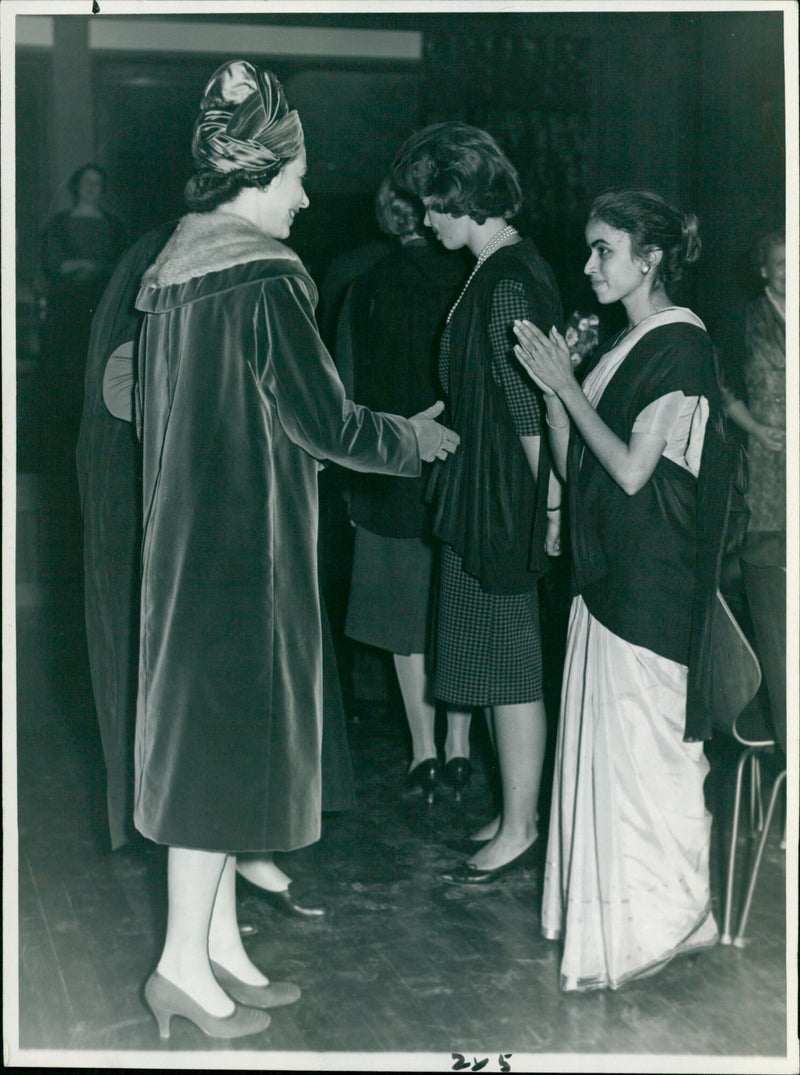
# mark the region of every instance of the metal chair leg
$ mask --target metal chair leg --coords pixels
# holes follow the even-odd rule
[[[737,766],[734,805],[725,899],[723,931],[719,942],[724,945],[731,945],[731,918],[735,872],[735,864],[738,836],[743,777],[745,766],[754,753],[753,748],[747,748],[741,753]]]
[[[759,754],[754,755],[756,764],[755,765],[756,801],[758,818],[756,832],[761,832],[764,826],[764,814],[762,790],[762,782],[761,778],[762,774],[761,758]]]
[[[775,778],[765,820],[758,846],[756,856],[750,878],[745,901],[737,933],[733,941],[734,946],[741,948],[745,947],[744,932],[749,914],[758,873],[779,790],[787,778],[785,769]]]
[[[761,790],[761,771],[760,756],[754,749],[750,756],[750,784],[749,788],[750,794],[750,835],[754,836],[763,829],[763,806]]]

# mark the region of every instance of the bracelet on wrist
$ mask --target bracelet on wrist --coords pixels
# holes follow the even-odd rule
[[[548,506],[546,510],[548,511],[546,512],[553,512],[560,511],[562,506],[560,503],[559,505],[553,506]]]
[[[556,424],[551,423],[546,413],[545,418],[547,426],[551,429],[558,429],[565,428],[569,425],[569,421],[568,417],[567,420]]]

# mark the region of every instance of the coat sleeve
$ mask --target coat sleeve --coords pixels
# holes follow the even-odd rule
[[[407,419],[370,410],[347,399],[335,366],[320,337],[309,297],[299,277],[283,276],[263,284],[257,323],[257,377],[262,388],[274,401],[281,426],[292,441],[317,459],[326,459],[354,470],[416,477],[421,471],[418,443],[413,428]]]

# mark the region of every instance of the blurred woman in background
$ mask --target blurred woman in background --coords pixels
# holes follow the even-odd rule
[[[47,287],[47,311],[41,343],[45,441],[51,447],[50,463],[72,470],[83,401],[84,377],[92,317],[126,241],[125,231],[120,221],[104,204],[106,173],[95,164],[85,164],[71,175],[68,185],[73,207],[55,215],[45,228],[42,243],[42,265]]]
[[[785,312],[786,290],[786,254],[784,231],[772,231],[762,236],[756,244],[754,255],[755,266],[763,288],[762,293],[745,307],[745,369],[746,400],[738,397],[730,388],[722,388],[727,414],[748,436],[748,482],[747,501],[750,512],[748,544],[751,548],[767,540],[785,541],[786,523],[786,337]]]
[[[430,507],[423,502],[430,469],[426,466],[419,478],[409,481],[375,475],[352,476],[348,493],[350,517],[356,526],[352,580],[345,632],[356,641],[392,652],[412,742],[412,758],[404,787],[433,801],[436,786],[442,779],[459,794],[470,777],[469,712],[449,711],[444,767],[440,767],[435,740],[435,705],[427,677],[434,562]],[[381,230],[396,241],[392,253],[354,281],[340,319],[337,365],[354,401],[400,414],[414,414],[439,391],[436,369],[439,342],[446,316],[466,273],[462,259],[428,242],[422,222],[425,210],[417,198],[384,180],[376,195],[376,215]]]

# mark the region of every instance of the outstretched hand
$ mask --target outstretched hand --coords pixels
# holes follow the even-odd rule
[[[433,419],[444,411],[444,401],[439,401],[409,419],[414,429],[417,438],[421,460],[429,463],[435,459],[443,460],[455,451],[459,444],[460,438],[458,434]]]
[[[575,380],[574,369],[569,350],[563,337],[553,325],[548,336],[527,319],[514,322],[514,331],[519,341],[514,348],[515,355],[532,378],[545,394],[558,395]]]

